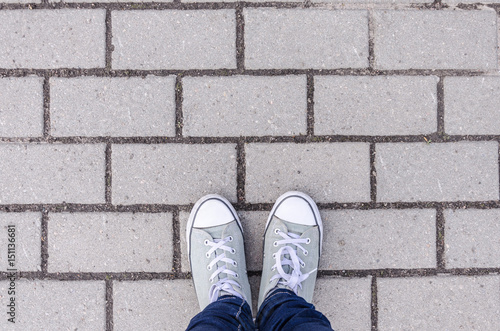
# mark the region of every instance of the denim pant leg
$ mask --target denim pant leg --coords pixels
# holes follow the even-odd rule
[[[219,331],[232,330],[255,330],[250,307],[246,301],[235,296],[220,296],[218,300],[210,304],[201,312],[194,317],[187,328],[187,330],[203,331],[210,331],[215,330]]]
[[[278,289],[269,294],[262,304],[257,315],[256,323],[260,331],[280,330],[285,331],[300,330],[331,331],[332,329],[329,321],[323,314],[314,309],[314,305],[308,303],[301,297],[297,296],[294,292],[284,289]]]

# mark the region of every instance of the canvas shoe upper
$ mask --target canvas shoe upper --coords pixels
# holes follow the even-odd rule
[[[230,203],[223,197],[216,195],[208,195],[203,197],[194,205],[187,224],[186,233],[188,252],[194,284],[201,310],[224,295],[232,295],[245,299],[251,308],[251,295],[246,268],[242,226],[236,212]]]
[[[287,192],[279,198],[273,207],[267,222],[264,238],[264,247],[263,268],[259,296],[258,306],[260,307],[266,296],[275,288],[287,288],[311,303],[313,295],[321,251],[322,235],[322,223],[317,206],[309,196],[300,192]]]

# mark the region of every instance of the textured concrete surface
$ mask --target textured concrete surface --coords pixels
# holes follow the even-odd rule
[[[170,272],[172,267],[172,215],[168,213],[145,214],[119,213],[59,213],[51,216],[48,228],[48,235],[51,239],[47,250],[52,261],[48,266],[49,272]]]
[[[320,76],[315,78],[315,103],[314,107],[315,123],[315,133],[321,135],[402,135],[429,134],[436,131],[437,125],[437,78],[432,76],[428,77],[382,76],[370,77],[350,76]],[[351,93],[356,90],[356,94]]]
[[[35,76],[28,77],[4,78],[0,79],[0,137],[34,137],[43,135],[43,93],[42,89],[43,79]],[[23,118],[23,121],[18,121],[19,118]]]
[[[112,15],[113,29],[113,44],[115,48],[113,55],[113,68],[118,69],[207,69],[236,68],[235,49],[235,17],[234,12],[229,10],[205,11],[193,11],[114,11]]]
[[[318,9],[280,9],[256,8],[254,9],[245,9],[245,64],[251,69],[258,69],[313,68],[317,69],[353,67],[354,68],[367,67],[368,45],[367,11],[333,11]]]
[[[444,91],[445,97],[445,107],[446,111],[445,124],[446,131],[452,134],[468,134],[472,135],[487,134],[500,134],[500,128],[498,124],[500,120],[500,81],[499,77],[490,77],[480,76],[478,77],[447,77]]]
[[[9,324],[6,313],[0,320],[0,330],[183,330],[199,310],[186,253],[185,226],[192,206],[203,194],[218,193],[232,201],[244,227],[247,262],[255,307],[260,283],[264,226],[275,199],[287,190],[302,190],[317,200],[324,224],[324,246],[314,300],[317,309],[329,318],[335,330],[500,330],[500,254],[499,109],[498,32],[499,0],[485,2],[445,0],[314,0],[310,2],[270,1],[107,1],[71,0],[66,3],[51,1],[0,0],[0,295],[0,303],[5,308],[9,295],[8,229],[15,225],[16,326]]]
[[[51,101],[51,129],[54,136],[160,136],[175,136],[175,77],[159,77],[149,76],[145,78],[134,77],[130,78],[101,78],[93,77],[71,78],[59,78],[50,80]]]
[[[224,137],[241,136],[291,135],[306,134],[307,123],[306,114],[307,103],[306,98],[306,76],[285,76],[269,77],[233,76],[231,77],[188,77],[183,80],[183,106],[184,124],[183,133],[187,136],[220,136]]]

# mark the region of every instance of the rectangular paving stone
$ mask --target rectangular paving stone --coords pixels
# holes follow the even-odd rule
[[[500,330],[500,302],[497,297],[500,290],[500,276],[480,276],[476,277],[460,276],[417,277],[401,278],[378,278],[377,282],[378,292],[378,329],[382,331],[388,330]]]
[[[500,121],[500,77],[477,76],[479,77],[446,77],[444,81],[445,116],[444,115],[446,133],[461,135],[500,134],[500,128],[498,124]]]
[[[291,135],[306,134],[307,124],[307,97],[306,76],[274,76],[270,77],[256,76],[202,77],[187,77],[183,79],[183,117],[184,121],[183,134],[187,136],[242,136]]]
[[[323,248],[319,269],[347,270],[352,269],[383,269],[387,268],[398,269],[427,268],[436,268],[436,212],[432,209],[409,209],[405,210],[326,210],[322,211],[324,230]]]
[[[114,50],[112,56],[112,66],[116,69],[209,69],[236,68],[236,25],[235,10],[170,10],[112,11],[112,17]]]
[[[81,144],[77,145],[65,144],[27,144],[5,143],[0,145],[0,187],[0,204],[56,203],[105,203],[105,144]]]
[[[479,201],[498,200],[499,193],[498,142],[458,142],[454,143],[384,143],[376,144],[376,157],[375,164],[377,175],[377,200],[383,202],[410,201]]]
[[[256,203],[274,203],[279,196],[287,191],[294,190],[302,191],[310,195],[317,202],[337,202],[370,201],[370,188],[369,143],[314,143],[306,144],[284,143],[265,144],[261,143],[253,143],[245,145],[246,155],[246,178],[245,185],[247,202]]]
[[[301,69],[308,68],[317,69],[340,68],[362,68],[368,66],[368,20],[367,11],[361,10],[294,9],[252,8],[246,8],[244,12],[245,26],[245,64],[248,69],[285,69],[292,68]]]
[[[239,211],[238,214],[243,228],[245,244],[245,250],[247,270],[256,271],[262,271],[263,236],[269,212],[265,211]],[[191,270],[187,251],[186,228],[190,212],[182,212],[179,214],[180,224],[180,234],[181,256],[181,266],[182,272],[190,272]]]
[[[9,269],[15,269],[19,271],[41,271],[41,213],[34,212],[14,213],[10,213],[0,212],[0,224],[2,224],[0,231],[0,247],[4,247],[0,254],[0,271],[6,271]],[[8,248],[14,248],[14,257],[8,257]],[[9,244],[14,244],[14,247],[9,247]],[[15,227],[10,227],[12,225]]]
[[[48,272],[171,272],[173,255],[172,234],[172,213],[154,213],[150,214],[136,213],[51,213],[48,223],[48,250],[49,254],[48,267]]]
[[[318,311],[325,315],[329,320],[333,329],[337,331],[348,330],[371,331],[371,276],[364,278],[346,278],[326,277],[317,279],[314,292],[313,303]]]
[[[155,203],[178,204],[187,204],[196,202],[202,196],[211,193],[221,194],[231,201],[236,201],[236,150],[234,144],[199,144],[195,145],[183,144],[148,145],[139,144],[125,145],[114,145],[112,155],[112,185],[113,203],[120,204]]]
[[[485,70],[497,68],[497,36],[496,15],[493,9],[472,11],[387,10],[378,10],[374,12],[374,43],[375,67],[381,69],[472,69]]]
[[[314,87],[314,126],[315,134],[326,135],[334,134],[347,135],[405,135],[428,134],[437,131],[437,86],[438,78],[433,76],[423,77],[413,76],[316,76]]]
[[[445,256],[447,268],[496,268],[500,267],[500,209],[482,210],[468,209],[466,210],[444,210],[445,226]]]
[[[0,329],[5,330],[105,330],[105,281],[85,281],[31,280],[21,279],[15,281],[15,292],[16,315],[15,324],[8,321],[6,311],[7,304],[11,297],[8,293],[10,281],[0,281],[0,302],[4,310],[4,318],[0,319]]]
[[[30,68],[41,69],[64,68],[96,68],[105,66],[105,10],[97,9],[88,10],[84,9],[64,9],[60,10],[12,10],[0,11],[0,29],[2,33],[0,37],[0,68]]]
[[[175,136],[175,77],[161,77],[149,76],[145,78],[140,77],[118,78],[97,77],[53,78],[50,81],[51,134],[57,136]]]
[[[42,88],[43,82],[43,78],[34,76],[26,77],[13,77],[0,79],[0,137],[38,137],[43,135],[43,93]]]
[[[113,321],[115,330],[182,330],[186,328],[191,320],[199,311],[199,305],[192,282],[189,278],[185,280],[151,280],[129,281],[113,281]]]

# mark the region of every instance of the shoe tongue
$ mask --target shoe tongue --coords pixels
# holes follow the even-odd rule
[[[225,229],[226,229],[227,225],[228,224],[224,224],[219,226],[207,228],[203,228],[203,230],[207,232],[213,239],[221,239]]]
[[[311,227],[311,225],[306,225],[289,222],[278,218],[281,222],[286,227],[287,231],[298,235],[301,236],[305,231]]]

